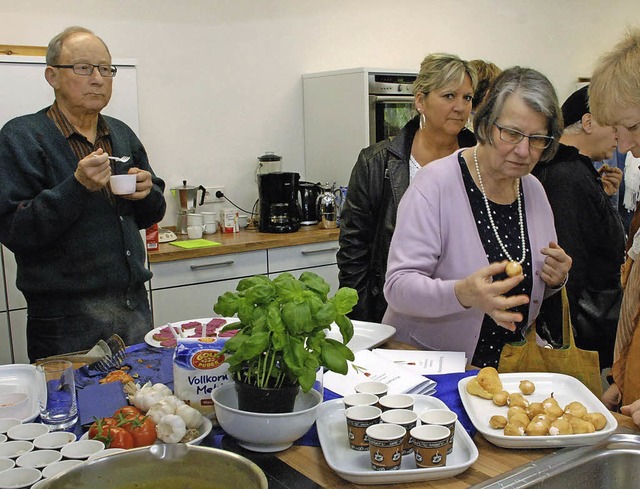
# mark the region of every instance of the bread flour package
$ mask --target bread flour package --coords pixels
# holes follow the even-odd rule
[[[216,425],[213,401],[211,395],[214,389],[232,381],[231,376],[228,371],[229,364],[225,362],[227,355],[220,352],[228,338],[205,337],[201,338],[178,338],[173,359],[174,394],[179,398],[199,411]]]

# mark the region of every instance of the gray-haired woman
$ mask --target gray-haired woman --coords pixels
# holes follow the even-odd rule
[[[385,295],[389,305],[383,321],[396,327],[396,338],[427,349],[465,351],[469,362],[478,367],[497,366],[504,343],[523,339],[523,333],[536,317],[543,299],[563,285],[571,265],[571,258],[557,245],[552,212],[543,187],[537,179],[529,174],[537,162],[551,158],[556,151],[562,126],[562,118],[555,91],[547,78],[533,69],[514,67],[503,72],[496,80],[474,120],[474,131],[479,142],[477,146],[464,150],[432,163],[417,175],[400,203],[396,229],[390,248]]]
[[[476,141],[472,133],[464,127],[470,113],[476,82],[475,70],[457,56],[448,54],[429,54],[423,61],[413,88],[417,116],[408,123],[395,138],[377,143],[361,151],[350,178],[346,201],[341,217],[340,248],[337,255],[340,285],[358,290],[359,300],[350,318],[380,323],[387,306],[382,292],[386,270],[388,252],[395,225],[398,205],[411,180],[420,168],[463,147],[473,146]]]

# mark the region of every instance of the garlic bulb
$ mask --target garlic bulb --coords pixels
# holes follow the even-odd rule
[[[177,407],[175,414],[181,417],[184,421],[188,429],[197,428],[201,425],[203,421],[203,417],[201,413],[192,407],[186,404],[182,404],[184,405]]]
[[[165,443],[177,443],[184,437],[187,432],[185,421],[179,416],[170,414],[163,417],[157,425],[156,429],[158,437]]]

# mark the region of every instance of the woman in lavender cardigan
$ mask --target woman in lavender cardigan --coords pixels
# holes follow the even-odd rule
[[[546,76],[532,69],[513,67],[499,76],[475,117],[474,128],[479,144],[432,163],[420,170],[400,203],[395,233],[391,245],[384,291],[388,306],[383,322],[397,327],[396,338],[425,349],[466,351],[467,362],[479,367],[497,365],[504,343],[523,339],[523,334],[536,317],[543,298],[557,291],[564,284],[571,265],[571,258],[557,245],[552,212],[543,188],[536,178],[529,174],[539,160],[546,161],[555,154],[562,128],[562,119],[555,91]]]

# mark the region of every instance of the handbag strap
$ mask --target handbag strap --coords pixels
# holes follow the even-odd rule
[[[575,340],[573,335],[571,321],[568,297],[566,291],[566,287],[563,286],[561,290],[563,322],[563,347],[575,348]],[[525,339],[527,343],[536,343],[536,322],[534,321],[527,332]]]

